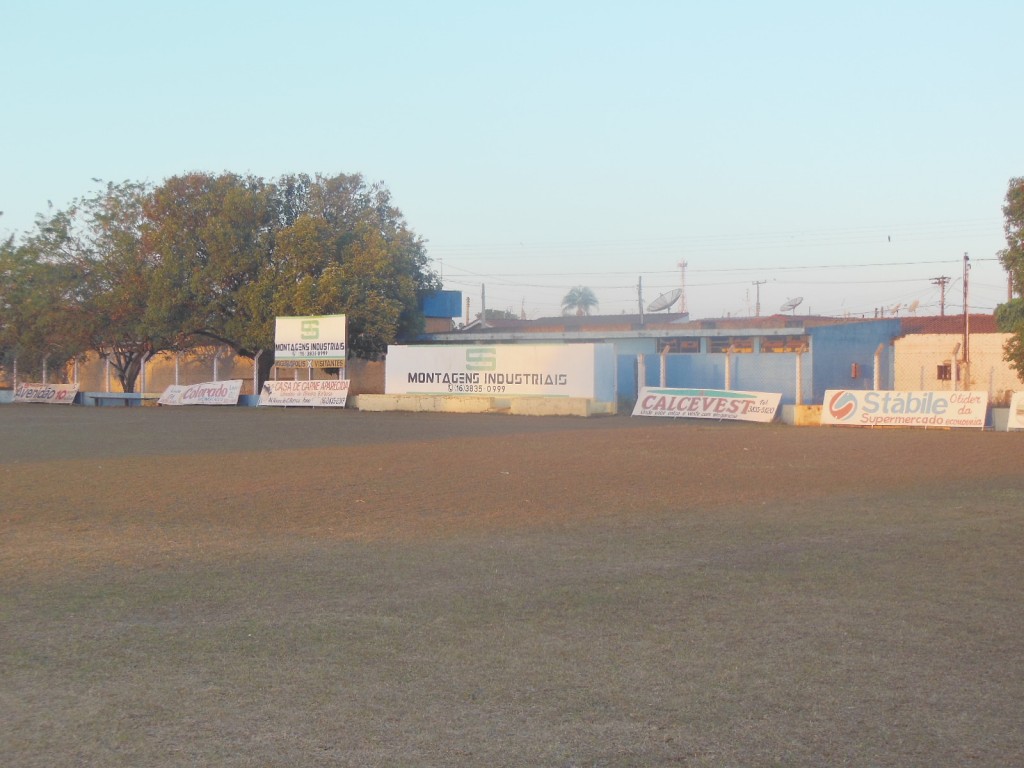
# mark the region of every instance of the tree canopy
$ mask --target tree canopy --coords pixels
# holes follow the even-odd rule
[[[1011,277],[1014,293],[1019,297],[1024,296],[1024,177],[1018,177],[1010,180],[1002,211],[1004,215],[1004,229],[1007,247],[999,253],[1000,261]]]
[[[418,293],[440,287],[430,266],[423,240],[409,229],[384,186],[366,183],[360,175],[292,175],[273,180],[230,174],[192,173],[168,179],[155,188],[137,183],[108,184],[96,194],[74,202],[67,210],[37,217],[36,230],[16,243],[12,237],[0,244],[0,353],[30,369],[45,358],[56,364],[90,351],[109,356],[125,390],[132,391],[144,356],[213,342],[228,346],[241,356],[259,359],[261,380],[266,378],[273,363],[274,318],[279,315],[346,314],[351,355],[376,360],[391,343],[422,328]]]
[[[592,289],[585,286],[575,286],[562,298],[562,308],[563,314],[590,315],[592,310],[598,306],[598,301]]]
[[[1000,330],[1012,334],[1004,347],[1004,357],[1024,382],[1024,176],[1010,179],[1003,209],[1007,248],[998,253],[1000,260],[1010,277],[1014,295],[1008,302],[997,307],[995,315]]]

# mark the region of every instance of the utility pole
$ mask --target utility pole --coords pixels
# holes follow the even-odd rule
[[[752,283],[756,288],[756,296],[755,313],[755,317],[760,317],[760,312],[761,308],[760,301],[760,285],[767,283],[766,279],[761,281],[753,281]]]
[[[642,289],[642,276],[639,276],[637,289],[638,291],[638,310],[640,325],[642,329],[644,326],[644,309]]]
[[[965,389],[969,387],[970,383],[969,329],[969,277],[970,265],[968,253],[965,252],[963,256],[963,302],[964,324],[963,357],[965,372]]]
[[[945,298],[946,286],[950,283],[951,278],[947,276],[939,276],[931,279],[931,283],[940,286],[940,316],[945,316]]]

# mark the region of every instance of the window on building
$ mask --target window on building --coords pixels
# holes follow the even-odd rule
[[[679,338],[675,339],[664,339],[659,341],[658,349],[658,353],[667,352],[668,354],[687,353],[695,354],[700,352],[700,342],[699,338]]]
[[[730,351],[737,353],[752,353],[754,348],[754,339],[751,337],[711,337],[708,342],[708,351],[712,353],[726,353]]]
[[[807,337],[802,335],[790,335],[788,336],[781,336],[761,337],[760,342],[761,342],[760,351],[763,353],[791,353],[804,352],[809,349],[809,341]]]
[[[952,367],[951,363],[947,362],[938,365],[936,375],[938,380],[943,381],[950,381],[952,378]]]

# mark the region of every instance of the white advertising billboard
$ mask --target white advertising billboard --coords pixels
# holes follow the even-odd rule
[[[282,367],[321,368],[344,368],[346,355],[346,315],[328,315],[327,316],[277,317],[275,323],[275,365]]]
[[[614,352],[611,344],[569,344],[547,345],[484,344],[451,346],[389,346],[386,364],[385,393],[392,394],[462,395],[575,397],[611,401],[614,397]]]
[[[1013,394],[1010,405],[1010,410],[1007,423],[1007,430],[1024,429],[1024,392],[1017,392]]]
[[[14,393],[14,403],[23,403],[72,404],[79,390],[78,384],[55,384],[23,383],[18,385]]]
[[[158,400],[159,405],[237,405],[242,385],[242,380],[225,380],[227,381],[207,382],[191,385],[169,385]]]
[[[821,414],[821,425],[926,427],[939,428],[984,428],[988,401],[988,393],[979,391],[921,391],[827,390]]]
[[[774,419],[781,399],[781,393],[769,393],[734,391],[643,387],[631,415],[640,416],[769,422]]]
[[[268,381],[263,384],[258,403],[259,406],[279,406],[332,407],[346,407],[349,380],[333,380],[285,381]]]

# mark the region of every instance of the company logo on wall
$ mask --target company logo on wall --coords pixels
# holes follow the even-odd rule
[[[830,400],[828,404],[829,411],[832,418],[839,420],[846,420],[853,416],[857,407],[857,402],[855,396],[846,391],[838,391]]]
[[[306,341],[317,340],[320,336],[319,319],[303,319],[301,323],[301,340]]]
[[[466,350],[466,371],[492,371],[496,370],[497,364],[497,352],[495,348],[491,347],[484,347],[480,348],[474,347]]]

